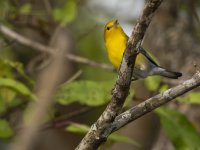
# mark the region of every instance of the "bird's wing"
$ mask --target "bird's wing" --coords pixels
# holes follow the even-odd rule
[[[139,48],[139,52],[143,54],[148,60],[154,64],[154,65],[159,66],[147,52],[140,46]],[[128,41],[129,37],[125,34],[127,38],[127,42]]]
[[[139,52],[143,54],[148,60],[154,64],[154,65],[159,66],[147,52],[141,47],[139,47]]]

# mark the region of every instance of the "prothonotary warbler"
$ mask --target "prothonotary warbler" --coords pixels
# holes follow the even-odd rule
[[[110,61],[116,69],[118,69],[120,65],[126,45],[127,42],[129,37],[126,35],[121,26],[117,20],[114,20],[107,23],[104,29],[104,38],[105,46],[107,50],[108,57]],[[158,65],[149,54],[148,52],[141,47],[139,47],[139,53],[136,58],[135,64],[133,72],[132,80],[135,80],[148,77],[149,76],[155,75],[159,75],[170,78],[175,79],[176,79],[181,76],[182,76],[182,73],[170,71]]]

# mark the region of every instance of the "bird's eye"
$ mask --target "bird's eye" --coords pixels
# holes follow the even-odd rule
[[[108,30],[110,30],[110,27],[105,28]]]

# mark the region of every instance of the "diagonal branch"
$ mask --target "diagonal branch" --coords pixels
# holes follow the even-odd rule
[[[200,86],[200,73],[198,70],[197,72],[192,78],[187,80],[180,84],[175,87],[169,89],[164,92],[157,95],[148,99],[141,103],[118,115],[115,119],[112,124],[110,124],[108,132],[109,131],[110,131],[114,132],[118,130],[129,123],[137,119],[150,112],[166,103],[167,103],[176,98]],[[67,125],[68,125],[69,121],[68,118],[70,117],[71,119],[71,114],[70,116],[62,120],[58,120],[49,124],[46,125],[45,128],[56,127],[63,127]],[[87,111],[92,108],[84,108],[79,111],[74,113],[72,113],[72,116],[79,114],[83,112]]]
[[[133,70],[137,53],[137,49],[140,45],[145,33],[148,26],[156,9],[158,8],[162,1],[163,0],[148,0],[145,5],[142,16],[139,19],[137,23],[129,40],[128,40],[124,55],[122,61],[119,71],[119,75],[114,88],[113,90],[111,102],[110,102],[105,110],[99,118],[95,124],[93,124],[89,131],[85,136],[81,142],[76,149],[77,150],[88,150],[97,149],[106,139],[112,131],[109,127],[120,112],[126,99],[127,95],[128,97],[131,80]]]
[[[49,54],[53,54],[57,51],[55,49],[44,45],[38,42],[32,40],[19,34],[16,32],[10,29],[4,25],[0,23],[0,32],[4,35],[24,45],[32,48],[41,52],[44,52]],[[114,68],[110,65],[102,63],[98,63],[89,59],[83,57],[68,53],[65,57],[70,60],[79,63],[89,65],[94,67],[103,69],[109,71],[114,71]]]
[[[117,116],[113,123],[111,124],[110,129],[113,132],[120,129],[120,128],[133,121],[152,111],[162,105],[174,99],[179,96],[180,96],[193,89],[199,86],[200,86],[200,73],[198,70],[197,72],[192,78],[185,81],[177,86],[167,90],[166,91],[148,99],[145,101],[135,106],[128,110]]]

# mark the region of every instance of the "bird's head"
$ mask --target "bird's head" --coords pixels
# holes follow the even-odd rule
[[[104,39],[109,38],[107,37],[112,37],[114,35],[124,33],[124,32],[121,26],[118,21],[119,20],[113,20],[109,22],[105,25],[104,32]]]

